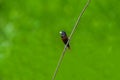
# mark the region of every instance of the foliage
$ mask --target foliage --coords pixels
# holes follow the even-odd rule
[[[85,4],[87,0],[0,0],[0,66],[0,80],[49,80],[51,79],[59,58],[64,46],[60,38],[59,31],[64,29],[67,33],[69,35],[75,23],[80,12]],[[76,31],[70,42],[71,50],[67,50],[67,52],[57,75],[56,80],[119,80],[120,78],[119,73],[120,75],[120,63],[119,65],[120,57],[120,26],[119,28],[120,22],[119,23],[120,18],[119,1],[117,0],[111,0],[107,1],[103,0],[92,0],[90,4],[82,18]]]

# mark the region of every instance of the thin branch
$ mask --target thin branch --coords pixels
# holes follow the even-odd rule
[[[79,23],[82,16],[89,4],[91,0],[88,0],[86,4],[82,10],[73,28],[69,37],[69,39],[64,48],[59,60],[55,71],[53,76],[52,79],[53,80],[55,79],[57,73],[61,63],[65,54],[67,47],[67,46],[70,41],[72,36],[75,31],[76,27],[77,29],[78,23]]]

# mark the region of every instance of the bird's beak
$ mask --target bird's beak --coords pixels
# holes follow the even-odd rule
[[[62,31],[58,32],[61,34],[62,34]]]

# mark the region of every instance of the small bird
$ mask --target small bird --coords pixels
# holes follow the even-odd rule
[[[62,40],[64,43],[65,45],[67,43],[68,39],[67,35],[65,31],[60,31],[60,33]],[[70,47],[69,42],[67,46],[70,50]]]

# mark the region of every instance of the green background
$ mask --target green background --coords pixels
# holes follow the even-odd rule
[[[64,45],[60,37],[59,31],[62,30],[66,31],[68,35],[70,34],[79,14],[81,11],[87,0],[0,0],[0,80],[51,80],[61,53],[64,47]],[[89,6],[82,17],[80,22],[70,42],[71,50],[67,50],[61,65],[58,72],[55,80],[120,80],[120,22],[120,0],[92,0]]]

